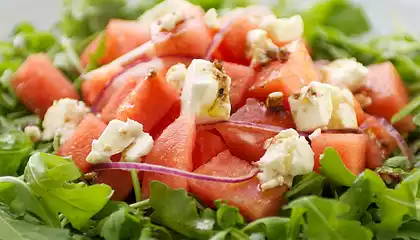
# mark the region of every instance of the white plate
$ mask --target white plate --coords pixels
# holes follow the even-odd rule
[[[353,0],[362,4],[365,8],[372,22],[375,32],[382,34],[391,33],[401,26],[407,30],[416,34],[420,34],[420,28],[416,27],[420,10],[420,0]],[[62,0],[0,0],[0,38],[5,38],[16,23],[26,20],[43,29],[48,29],[53,23],[59,19]],[[305,4],[314,0],[292,0],[301,2]]]

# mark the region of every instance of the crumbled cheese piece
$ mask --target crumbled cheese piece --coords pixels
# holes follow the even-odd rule
[[[289,101],[293,118],[299,131],[311,131],[318,128],[327,129],[353,129],[358,127],[352,94],[349,90],[336,87],[329,84],[316,82],[312,82],[307,86],[303,87],[299,93],[289,97]]]
[[[24,129],[24,133],[30,138],[32,142],[38,142],[41,138],[41,131],[39,127],[35,126],[26,126]]]
[[[264,29],[275,43],[287,43],[296,40],[300,39],[303,34],[304,30],[304,23],[302,17],[298,15],[287,18],[279,18],[277,19],[269,16],[269,17],[264,18],[260,24],[260,28]]]
[[[312,133],[309,135],[309,138],[311,141],[317,137],[321,135],[322,132],[320,128],[317,129]]]
[[[314,154],[309,144],[305,138],[301,136],[293,129],[288,129],[282,131],[274,137],[267,140],[265,144],[266,152],[262,158],[256,163],[261,171],[257,176],[260,181],[262,190],[266,190],[272,188],[286,184],[291,187],[294,176],[310,173],[313,169],[314,165]]]
[[[180,11],[175,11],[170,13],[169,13],[158,19],[158,24],[160,28],[161,31],[169,31],[167,32],[174,30],[177,25],[185,20],[185,15]]]
[[[130,162],[136,162],[139,158],[148,154],[149,154],[152,149],[153,145],[154,142],[152,137],[147,133],[142,132],[137,138],[128,148],[126,148],[122,155],[121,161]]]
[[[90,110],[83,102],[72,99],[66,98],[55,102],[47,111],[44,117],[43,121],[42,126],[44,130],[42,134],[42,139],[47,141],[52,140],[55,136],[60,136],[60,144],[63,144],[72,134],[80,122],[82,121],[86,114],[90,112]]]
[[[348,88],[350,91],[354,92],[360,89],[366,83],[367,79],[368,69],[360,63],[353,59],[339,59],[332,62],[327,65],[321,67],[321,72],[323,76],[324,81],[331,84],[336,86]]]
[[[281,92],[273,92],[269,94],[266,100],[266,106],[269,110],[274,112],[282,110],[284,107],[284,94]]]
[[[253,66],[266,64],[272,61],[278,55],[279,49],[272,41],[268,36],[266,31],[261,29],[255,29],[248,32],[246,41],[247,51],[246,56],[251,59],[251,65]]]
[[[220,29],[221,23],[219,17],[218,19],[218,14],[216,10],[214,8],[210,8],[206,13],[204,17],[205,24],[211,29],[215,29],[216,30]]]
[[[149,135],[143,132],[143,128],[142,124],[130,119],[125,122],[116,119],[111,121],[98,139],[92,142],[92,149],[87,157],[87,161],[94,164],[98,163],[109,162],[111,156],[123,152],[123,159],[126,161],[135,161],[140,157],[146,155],[150,151],[153,141]]]
[[[176,89],[178,93],[181,93],[182,91],[182,87],[184,83],[186,76],[186,74],[187,70],[185,65],[181,63],[177,63],[179,64],[174,65],[170,68],[168,70],[166,74],[166,80]]]
[[[229,119],[231,110],[230,97],[229,98],[231,80],[229,76],[224,72],[222,66],[218,63],[212,63],[208,61],[199,59],[194,59],[188,68],[184,85],[181,97],[182,109],[182,113],[193,113],[196,117],[197,124],[212,123],[220,121],[225,121]]]

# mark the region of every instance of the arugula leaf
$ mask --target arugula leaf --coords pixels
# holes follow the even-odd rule
[[[347,0],[327,0],[323,1],[320,1],[309,9],[301,14],[305,24],[305,38],[311,41],[316,28],[320,26],[332,27],[333,28],[338,29],[347,35],[358,35],[370,31],[370,26],[363,9]]]
[[[313,195],[319,195],[322,193],[324,185],[325,177],[314,172],[312,172],[302,177],[302,179],[296,183],[294,183],[292,188],[287,192],[285,196],[289,199],[294,199],[302,196]]]
[[[246,233],[250,235],[254,233],[259,233],[263,235],[264,239],[270,240],[285,239],[287,238],[287,234],[289,226],[289,220],[288,218],[278,217],[268,217],[260,219],[250,223],[245,227],[242,230]]]
[[[22,215],[26,213],[29,213],[39,218],[42,222],[48,226],[59,227],[60,223],[57,215],[50,211],[51,210],[42,204],[38,200],[32,193],[28,186],[24,182],[17,178],[11,177],[0,177],[0,202],[8,205],[10,210],[17,214]]]
[[[229,206],[225,203],[224,203],[220,200],[214,201],[217,208],[216,217],[218,226],[219,226],[223,229],[224,229],[232,227],[240,226],[244,225],[244,219],[240,213],[238,208]]]
[[[32,143],[28,137],[21,131],[16,129],[9,129],[0,134],[0,176],[17,176],[17,171],[23,160],[27,158],[32,151]]]
[[[121,209],[113,213],[107,218],[106,218],[101,230],[101,236],[108,240],[131,239],[139,239],[141,232],[141,228],[142,226],[140,218],[134,213],[127,208],[121,208]]]
[[[337,151],[330,147],[329,147],[324,150],[324,152],[320,158],[320,163],[321,165],[320,172],[331,181],[341,186],[351,186],[356,179],[355,175],[349,171],[342,161],[340,156]]]
[[[388,167],[394,168],[398,168],[406,170],[410,169],[411,165],[407,157],[403,156],[394,156],[396,157],[389,158],[384,162],[383,166]]]
[[[408,104],[396,114],[392,117],[391,122],[393,124],[400,121],[410,114],[417,113],[420,107],[420,96],[417,97],[410,101],[410,103]]]
[[[24,173],[24,178],[31,189],[40,199],[42,203],[47,205],[50,209],[57,213],[62,213],[70,222],[76,228],[81,228],[88,220],[102,209],[108,201],[112,193],[111,187],[101,184],[88,186],[84,183],[71,183],[82,175],[71,160],[53,155],[44,153],[36,153],[30,158]]]
[[[70,240],[71,238],[68,230],[61,229],[57,228],[52,228],[12,218],[11,216],[0,210],[0,239],[21,240],[45,240],[49,239],[66,240]]]
[[[321,239],[325,240],[330,239],[355,239],[359,240],[366,239],[372,239],[373,235],[370,230],[360,225],[360,222],[338,218],[339,216],[348,210],[348,206],[335,200],[322,198],[315,196],[311,196],[309,197],[303,197],[293,201],[286,207],[293,209],[301,209],[306,213],[305,216],[306,221],[305,225],[304,234],[310,239]]]
[[[374,172],[370,170],[366,170],[361,174],[360,174],[350,188],[342,195],[340,197],[339,201],[350,206],[350,210],[343,215],[346,219],[350,219],[357,220],[361,219],[365,212],[368,208],[376,199],[376,195],[382,193],[386,190],[386,186],[380,177]]]
[[[191,197],[189,197],[184,189],[178,189],[174,190],[162,183],[157,181],[152,181],[150,185],[150,202],[154,211],[151,216],[152,221],[170,228],[188,237],[198,239],[208,239],[211,234],[211,228],[205,227],[202,226],[196,205],[196,201]],[[178,220],[182,219],[182,221]]]

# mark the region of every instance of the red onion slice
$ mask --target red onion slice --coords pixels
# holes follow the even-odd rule
[[[246,181],[254,177],[258,173],[258,169],[254,168],[248,175],[243,176],[234,178],[228,177],[213,176],[194,173],[164,166],[144,163],[119,162],[112,162],[110,163],[103,163],[95,165],[93,169],[95,171],[101,171],[110,169],[131,170],[135,170],[147,172],[151,172],[164,174],[184,177],[198,180],[207,181],[226,183],[237,183]]]
[[[386,119],[377,117],[378,122],[389,131],[390,134],[394,137],[397,142],[397,144],[401,151],[404,156],[412,163],[413,157],[413,156],[407,144],[404,139],[401,135]]]

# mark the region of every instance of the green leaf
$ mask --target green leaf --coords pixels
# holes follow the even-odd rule
[[[361,219],[365,212],[371,204],[375,202],[377,194],[383,193],[386,189],[385,185],[381,178],[374,172],[370,170],[366,170],[361,174],[360,174],[350,188],[340,197],[339,201],[350,206],[350,210],[343,215],[346,219],[350,219],[357,220]]]
[[[33,192],[39,197],[41,202],[57,213],[62,213],[71,223],[76,228],[81,228],[88,220],[102,209],[108,201],[112,193],[111,187],[101,184],[89,186],[83,183],[71,183],[82,175],[71,160],[53,155],[42,153],[35,153],[30,159],[25,170],[24,178]]]
[[[309,239],[320,239],[324,240],[333,239],[351,239],[353,240],[372,239],[373,235],[370,230],[360,225],[359,221],[346,220],[338,217],[349,210],[348,206],[335,200],[322,198],[314,196],[310,196],[297,199],[290,203],[286,208],[301,209],[305,212],[306,225],[304,233]]]
[[[121,208],[121,209],[113,213],[107,218],[106,218],[101,231],[101,236],[105,238],[105,240],[133,239],[139,239],[141,232],[142,224],[140,218],[129,210],[128,208]]]
[[[390,158],[385,161],[383,165],[383,166],[387,167],[405,169],[403,170],[408,170],[411,166],[411,164],[405,156],[397,156]]]
[[[420,106],[420,96],[417,97],[410,101],[410,103],[408,104],[396,114],[392,117],[391,122],[393,124],[394,124],[400,121],[406,117],[407,116],[415,112]]]
[[[320,158],[320,162],[321,166],[320,171],[324,176],[334,183],[343,186],[351,186],[354,181],[356,180],[356,176],[351,172],[347,168],[342,161],[340,156],[337,151],[330,147],[327,147],[324,152]]]
[[[406,222],[398,229],[398,233],[397,237],[401,238],[416,239],[420,239],[420,222],[418,221],[413,220],[411,221]]]
[[[37,198],[34,196],[29,188],[24,182],[17,178],[11,177],[0,177],[0,202],[1,202],[9,206],[10,210],[17,214],[22,215],[26,213],[29,213],[39,218],[45,225],[53,227],[59,227],[60,223],[57,214],[55,214],[48,208],[39,202]]]
[[[28,137],[21,131],[16,129],[9,129],[0,134],[0,176],[7,176],[5,175],[13,176],[17,176],[17,171],[19,167],[23,160],[27,159],[27,158],[32,150],[32,143]]]
[[[52,228],[41,225],[39,225],[20,220],[13,219],[12,217],[0,210],[0,239],[15,240],[46,240],[50,239],[63,240],[70,240],[71,238],[68,230],[61,229],[57,228]]]
[[[286,239],[287,237],[287,232],[289,227],[288,222],[289,224],[289,220],[288,218],[278,217],[265,217],[267,218],[262,218],[250,223],[245,227],[243,229],[244,232],[250,235],[254,233],[258,233],[262,234],[265,238],[263,238],[269,240]]]
[[[211,233],[207,226],[204,228],[198,213],[195,200],[187,195],[186,189],[172,189],[166,185],[160,182],[152,181],[150,185],[150,202],[154,211],[151,217],[152,221],[170,228],[190,238],[207,239]]]
[[[322,26],[332,27],[341,31],[347,35],[358,35],[366,32],[370,30],[370,26],[363,9],[353,4],[346,0],[323,0],[325,1],[320,1],[309,9],[301,14],[305,23],[305,38],[311,41],[316,28]]]
[[[302,196],[313,195],[320,195],[322,192],[324,185],[324,183],[325,177],[314,172],[311,172],[303,177],[297,184],[293,184],[293,187],[287,192],[285,196],[289,199],[294,199]]]
[[[217,208],[216,217],[218,226],[219,226],[223,229],[229,228],[237,226],[242,226],[244,223],[244,219],[240,213],[238,208],[229,206],[221,201],[221,200],[214,201]]]

